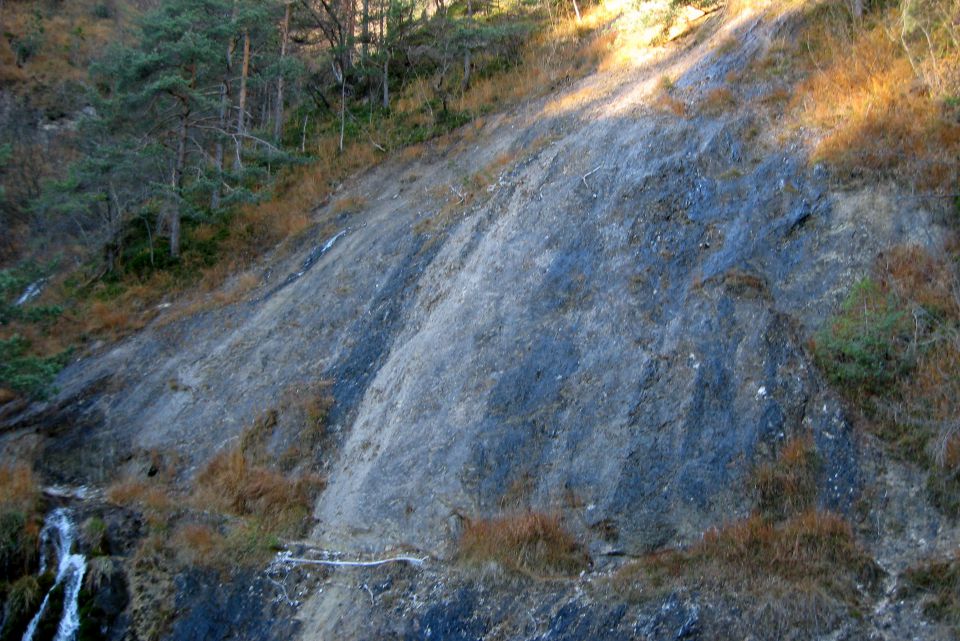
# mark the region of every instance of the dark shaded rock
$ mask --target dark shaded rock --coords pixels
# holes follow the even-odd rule
[[[213,571],[195,569],[176,576],[174,581],[176,593],[174,618],[169,633],[164,637],[171,641],[219,641],[229,639],[256,641],[289,640],[296,634],[299,624],[290,617],[284,603],[276,599],[276,586],[260,573],[253,571],[239,571],[227,578]]]

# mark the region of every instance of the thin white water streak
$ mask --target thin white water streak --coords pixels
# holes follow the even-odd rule
[[[75,539],[74,525],[67,508],[57,508],[48,515],[41,533],[41,549],[40,572],[45,572],[49,560],[47,556],[48,548],[52,545],[57,561],[57,572],[55,582],[43,600],[38,611],[31,620],[23,636],[23,641],[33,641],[36,629],[48,605],[51,593],[60,585],[64,584],[64,601],[63,612],[54,641],[73,641],[80,626],[78,598],[86,566],[86,558],[81,554],[70,553]]]

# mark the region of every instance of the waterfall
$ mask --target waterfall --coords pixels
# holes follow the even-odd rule
[[[71,549],[75,540],[75,530],[68,508],[57,508],[47,516],[41,533],[41,548],[40,573],[44,573],[50,560],[48,554],[51,548],[57,561],[57,569],[55,582],[43,600],[38,611],[31,620],[23,637],[23,641],[33,641],[36,629],[47,607],[51,593],[60,585],[64,585],[64,602],[63,611],[54,641],[73,641],[80,624],[78,605],[79,594],[86,567],[86,560],[83,555],[71,553]]]

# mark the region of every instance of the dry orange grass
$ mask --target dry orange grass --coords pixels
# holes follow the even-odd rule
[[[291,478],[264,466],[254,464],[242,451],[236,449],[223,452],[215,456],[197,477],[192,497],[194,505],[203,509],[242,516],[250,516],[268,520],[275,527],[281,530],[297,529],[310,511],[313,496],[323,487],[323,481],[319,477],[308,475]]]
[[[655,589],[673,589],[678,586],[724,591],[725,595],[737,592],[757,594],[804,592],[824,590],[842,600],[855,598],[861,584],[874,582],[879,576],[878,568],[855,540],[850,525],[841,517],[832,513],[808,510],[777,525],[757,515],[706,531],[701,541],[689,548],[664,550],[647,556],[622,568],[613,580],[624,592],[643,591],[643,586]]]
[[[125,3],[115,3],[114,17],[98,18],[93,14],[96,2],[81,0],[74,2],[47,6],[29,2],[9,2],[4,5],[3,25],[5,34],[0,39],[4,44],[0,46],[0,50],[11,51],[6,34],[11,34],[17,39],[34,38],[38,46],[20,69],[16,67],[10,55],[0,53],[0,77],[15,81],[24,81],[19,85],[12,85],[16,92],[29,92],[37,85],[54,86],[65,81],[80,82],[85,81],[88,64],[105,49],[107,45],[123,37],[123,27],[130,22],[134,10]],[[55,94],[44,95],[34,92],[33,98],[54,106]]]
[[[726,87],[717,87],[708,92],[700,104],[700,110],[704,113],[710,115],[718,115],[733,109],[736,105],[736,99],[732,91]]]
[[[128,478],[116,481],[107,488],[106,495],[109,501],[117,505],[128,507],[134,507],[157,514],[165,514],[174,510],[176,506],[175,502],[167,487],[159,481],[152,480],[146,481]]]
[[[653,102],[654,108],[658,111],[669,113],[679,117],[687,117],[689,113],[686,103],[666,93],[661,93]]]
[[[30,466],[21,462],[0,466],[0,507],[7,509],[14,509],[25,513],[29,515],[37,509],[41,498],[39,482]]]
[[[955,270],[945,256],[935,257],[921,247],[914,245],[900,245],[892,248],[880,255],[877,259],[881,285],[889,287],[899,298],[912,300],[929,310],[947,314],[955,318],[960,318],[960,287]]]
[[[225,537],[209,525],[192,523],[178,525],[171,537],[168,546],[176,552],[178,562],[185,567],[208,566],[221,564],[226,541]]]
[[[960,153],[960,124],[943,111],[942,96],[935,95],[918,77],[900,42],[891,37],[888,26],[896,21],[896,15],[890,14],[871,27],[860,32],[827,21],[816,25],[809,40],[816,70],[798,86],[795,102],[801,122],[826,132],[814,151],[814,156],[854,175],[866,175],[902,179],[923,190],[949,193],[955,191]]]
[[[617,32],[610,27],[620,13],[612,2],[594,4],[583,12],[582,20],[578,22],[572,13],[556,16],[550,24],[527,43],[522,51],[520,64],[505,71],[475,80],[467,90],[461,93],[455,105],[462,111],[479,114],[489,110],[502,108],[528,98],[543,95],[563,84],[578,78],[607,63],[616,49]],[[421,90],[417,95],[428,95]]]
[[[933,256],[919,246],[896,246],[879,257],[877,267],[878,279],[883,287],[899,299],[916,308],[916,318],[927,326],[924,339],[930,348],[917,350],[914,372],[901,382],[899,392],[904,407],[909,408],[910,413],[924,421],[950,422],[955,415],[957,405],[960,401],[960,343],[954,331],[960,320],[960,281],[955,266],[944,256]],[[946,449],[951,441],[948,437],[941,446]]]
[[[817,493],[816,474],[819,462],[812,437],[805,435],[787,440],[781,448],[775,462],[762,464],[755,469],[751,476],[751,483],[759,511],[763,516],[777,520],[807,510],[814,505]]]
[[[467,520],[458,544],[458,555],[461,560],[472,565],[482,565],[492,563],[511,571],[533,575],[564,575],[575,574],[586,567],[589,560],[583,548],[563,526],[559,516],[533,512],[515,514],[483,519]]]
[[[100,336],[119,337],[132,330],[143,326],[141,320],[134,317],[130,310],[114,302],[94,301],[87,313],[86,331]]]
[[[368,201],[365,197],[357,195],[342,197],[332,204],[331,211],[334,215],[353,214],[361,211],[367,206]]]

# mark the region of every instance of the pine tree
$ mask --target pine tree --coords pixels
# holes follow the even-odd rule
[[[160,200],[171,256],[179,257],[181,214],[192,209],[187,197],[192,190],[205,189],[216,194],[211,200],[220,205],[219,191],[224,179],[222,175],[223,140],[232,140],[235,171],[242,169],[243,140],[251,137],[246,122],[246,87],[252,43],[279,5],[248,0],[170,0],[141,20],[139,43],[134,47],[116,46],[94,70],[106,97],[104,110],[111,129],[139,139],[141,148],[157,143],[163,149],[166,162],[166,177],[156,181],[164,187]],[[232,72],[230,55],[238,38],[243,40],[242,91],[235,121],[236,130],[229,130],[227,114],[229,94],[225,90]]]

